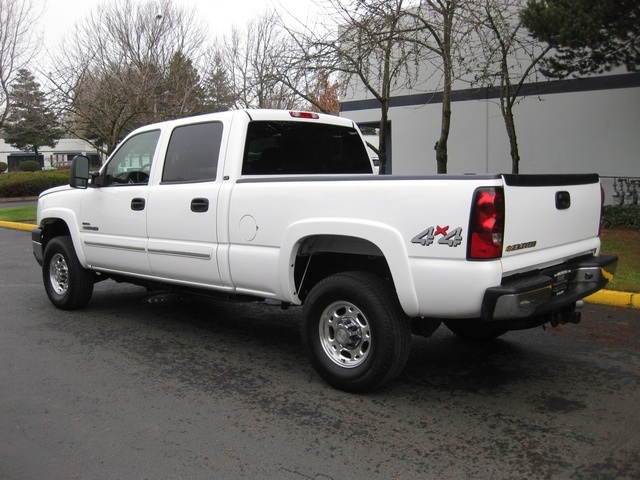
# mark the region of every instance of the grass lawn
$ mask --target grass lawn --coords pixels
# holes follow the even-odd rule
[[[617,271],[613,281],[606,287],[613,290],[618,290],[632,292],[640,292],[640,230],[616,228],[614,229],[605,229],[602,233],[602,252],[618,255],[619,259]]]
[[[36,206],[24,206],[22,207],[14,207],[0,208],[0,221],[18,222],[27,223],[36,223]]]
[[[618,254],[619,260],[618,268],[614,279],[607,288],[615,290],[634,292],[640,292],[640,230],[615,228],[603,230],[602,237],[603,244],[602,249],[603,253]],[[24,207],[16,207],[0,208],[0,220],[13,222],[36,223],[36,206],[26,206]]]

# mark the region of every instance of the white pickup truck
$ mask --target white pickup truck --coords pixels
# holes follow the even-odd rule
[[[364,392],[387,384],[402,370],[408,358],[411,332],[428,336],[442,323],[459,336],[479,339],[494,338],[510,330],[579,321],[581,299],[605,286],[614,273],[618,258],[600,255],[599,231],[602,199],[598,175],[483,175],[404,177],[376,175],[357,126],[351,120],[314,113],[260,110],[241,110],[164,122],[137,129],[125,139],[98,172],[90,172],[87,157],[77,157],[72,164],[70,185],[45,191],[39,197],[37,224],[32,236],[35,257],[42,267],[44,285],[50,301],[60,309],[82,308],[89,302],[95,281],[113,279],[146,286],[242,300],[280,301],[283,307],[302,305],[301,337],[313,367],[329,384],[347,391]]]

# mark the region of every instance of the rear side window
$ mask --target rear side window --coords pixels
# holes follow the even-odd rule
[[[244,154],[242,175],[295,174],[345,174],[372,173],[371,165],[364,144],[355,128],[307,122],[267,121],[256,121],[249,124]]]
[[[176,127],[172,133],[167,151],[162,178],[162,183],[194,182],[211,181],[216,179],[219,154],[222,136],[223,126],[221,122],[209,122]]]

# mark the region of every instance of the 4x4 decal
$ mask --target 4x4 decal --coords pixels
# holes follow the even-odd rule
[[[438,239],[437,243],[451,247],[456,247],[460,245],[463,239],[462,234],[463,229],[459,227],[449,232],[449,225],[442,227],[438,225],[435,227],[430,227],[412,238],[411,243],[416,243],[425,246],[429,246],[434,243],[437,236],[441,235],[443,238]]]

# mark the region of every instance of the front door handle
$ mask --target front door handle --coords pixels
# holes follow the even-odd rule
[[[145,199],[143,198],[133,198],[131,202],[131,209],[135,211],[140,211],[144,210],[145,206]]]
[[[197,213],[207,212],[209,207],[209,200],[206,198],[194,198],[191,202],[191,211]]]

